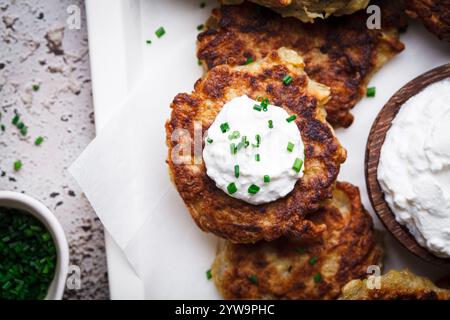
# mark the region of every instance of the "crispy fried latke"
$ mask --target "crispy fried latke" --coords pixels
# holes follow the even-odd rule
[[[399,41],[398,30],[407,26],[403,8],[398,1],[374,1],[381,6],[381,30],[368,30],[366,24],[368,15],[363,11],[350,15],[306,24],[294,18],[283,18],[278,14],[268,9],[249,3],[236,6],[223,6],[214,10],[207,24],[208,28],[198,36],[197,55],[205,67],[210,68],[221,64],[242,65],[250,58],[256,60],[281,47],[287,47],[295,50],[304,57],[306,65],[305,72],[314,80],[331,87],[331,100],[326,104],[327,118],[334,127],[349,127],[354,120],[350,111],[365,93],[367,84],[373,74],[395,55],[404,49],[404,45]]]
[[[259,242],[255,244],[234,244],[224,241],[220,244],[218,252],[212,268],[212,275],[218,289],[226,299],[333,299],[340,295],[341,287],[351,279],[365,277],[369,265],[377,265],[381,262],[382,250],[377,242],[371,218],[362,206],[358,188],[348,183],[338,182],[331,198],[318,212],[311,215],[314,224],[321,224],[325,227],[321,237],[295,240],[284,237],[272,242]]]
[[[450,0],[406,0],[406,13],[412,18],[421,20],[422,22],[428,30],[439,38],[450,42]]]
[[[390,270],[380,278],[381,289],[377,289],[372,286],[368,287],[367,280],[353,280],[344,286],[340,299],[357,300],[388,300],[392,299],[401,300],[450,300],[450,290],[441,289],[434,285],[429,279],[415,275],[408,270],[396,271],[398,270]]]
[[[167,162],[172,180],[195,221],[202,230],[211,232],[223,238],[240,243],[255,242],[262,239],[273,240],[285,234],[299,235],[318,231],[311,221],[303,221],[306,214],[318,209],[320,202],[330,197],[342,162],[346,159],[346,153],[335,136],[333,130],[326,121],[323,105],[328,99],[330,89],[309,79],[303,70],[304,66],[302,58],[292,50],[281,48],[261,60],[246,66],[236,66],[222,65],[212,69],[202,78],[196,82],[194,92],[177,94],[171,105],[172,111],[170,119],[166,122],[167,143],[169,150]],[[261,205],[252,205],[241,200],[230,197],[215,185],[214,181],[208,176],[203,162],[197,163],[188,155],[184,157],[184,162],[178,164],[176,154],[181,141],[183,145],[194,136],[194,123],[198,122],[202,133],[207,130],[224,104],[229,101],[244,94],[255,100],[259,97],[267,97],[272,104],[282,107],[289,113],[297,116],[295,121],[300,130],[305,149],[305,167],[304,176],[297,181],[293,191],[286,196],[275,201]],[[294,79],[290,85],[283,85],[283,79],[287,73]],[[186,130],[173,142],[173,133],[180,133],[178,129]],[[192,143],[192,155],[196,144]]]

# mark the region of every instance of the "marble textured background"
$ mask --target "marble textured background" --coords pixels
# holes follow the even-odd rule
[[[68,238],[70,249],[71,263],[80,267],[81,273],[81,288],[77,290],[66,289],[65,299],[108,299],[109,295],[103,235],[103,229],[91,207],[67,169],[95,135],[89,63],[89,56],[84,1],[80,0],[50,0],[46,1],[30,0],[0,0],[0,124],[5,125],[5,130],[0,132],[0,190],[8,190],[26,193],[41,201],[52,210],[62,224]],[[81,11],[81,19],[80,30],[70,30],[66,21],[70,16],[66,9],[71,5],[76,5]],[[11,123],[14,112],[18,112],[29,131],[24,137]],[[20,171],[14,172],[13,163],[20,159],[24,165]],[[42,135],[45,139],[41,146],[34,146],[34,139]]]

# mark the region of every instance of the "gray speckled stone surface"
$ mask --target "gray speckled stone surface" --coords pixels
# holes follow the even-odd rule
[[[41,201],[52,210],[62,224],[68,238],[70,248],[71,264],[78,265],[81,270],[81,290],[66,290],[65,299],[108,299],[109,295],[103,235],[103,229],[87,200],[67,170],[70,165],[95,136],[87,36],[84,2],[80,0],[51,0],[47,1],[29,0],[0,0],[0,123],[5,125],[5,131],[0,131],[0,190],[7,190],[23,192]],[[71,31],[65,23],[69,15],[66,10],[71,5],[77,5],[81,10],[81,29]],[[23,136],[11,122],[16,111],[28,128],[28,134]],[[13,163],[20,159],[24,165],[18,173],[13,170]],[[42,135],[45,139],[41,146],[34,146],[34,139]]]

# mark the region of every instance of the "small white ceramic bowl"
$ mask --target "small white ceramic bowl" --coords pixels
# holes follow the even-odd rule
[[[58,300],[62,299],[64,291],[68,269],[69,259],[69,252],[67,240],[65,234],[61,225],[50,210],[40,202],[24,194],[15,192],[5,191],[0,191],[0,207],[8,207],[22,210],[32,215],[42,222],[52,236],[57,252],[57,263],[54,278],[49,288],[46,300]]]

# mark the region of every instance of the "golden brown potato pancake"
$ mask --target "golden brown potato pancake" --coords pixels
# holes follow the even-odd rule
[[[250,0],[250,1],[267,7],[278,12],[284,17],[294,17],[304,22],[314,22],[314,19],[320,18],[324,19],[332,15],[340,16],[341,15],[350,14],[359,10],[367,7],[369,0]],[[226,4],[240,4],[244,2],[244,0],[220,0],[221,3]]]
[[[212,268],[212,275],[218,289],[226,299],[333,299],[339,296],[342,287],[351,279],[365,277],[368,265],[377,265],[381,262],[382,250],[377,243],[371,217],[362,206],[358,188],[348,183],[338,182],[332,198],[316,213],[312,214],[311,218],[315,224],[324,224],[325,230],[319,238],[295,240],[285,238],[281,238],[272,242],[259,242],[255,244],[233,244],[224,240],[219,247],[218,253]]]
[[[374,288],[369,289],[367,285],[367,280],[353,280],[344,286],[340,299],[359,300],[388,300],[392,299],[401,300],[431,300],[450,300],[450,290],[441,289],[434,285],[429,279],[415,275],[408,270],[397,271],[395,270],[391,270],[381,277],[381,288],[379,289]]]
[[[399,1],[374,1],[381,6],[381,30],[368,30],[366,24],[368,15],[363,11],[350,15],[307,24],[293,18],[284,18],[269,9],[248,3],[237,6],[223,6],[214,10],[207,24],[208,28],[198,36],[197,55],[205,67],[210,68],[222,64],[241,65],[250,59],[256,60],[266,55],[273,50],[283,46],[295,50],[304,57],[306,65],[305,71],[314,80],[331,87],[331,100],[326,104],[327,118],[334,127],[347,127],[351,125],[354,116],[349,112],[365,93],[367,84],[373,74],[390,59],[405,48],[398,38],[398,30],[406,27],[404,9]]]
[[[255,242],[262,239],[273,240],[286,233],[301,234],[315,231],[315,226],[310,222],[303,221],[304,216],[311,211],[318,209],[320,202],[330,197],[341,163],[346,159],[346,153],[336,138],[332,129],[326,121],[323,105],[328,99],[329,93],[328,88],[309,79],[303,69],[304,65],[302,58],[296,52],[284,48],[280,48],[259,61],[247,66],[237,66],[221,65],[212,69],[202,78],[196,82],[194,90],[191,94],[183,93],[176,96],[171,105],[172,111],[170,119],[166,122],[167,143],[169,150],[168,164],[171,177],[193,218],[200,228],[232,241],[242,243]],[[267,97],[272,104],[282,107],[289,113],[297,116],[295,121],[300,130],[305,149],[305,167],[304,176],[297,181],[293,191],[283,198],[263,205],[253,205],[231,197],[218,188],[206,173],[204,163],[196,164],[192,161],[177,164],[171,155],[180,141],[172,141],[172,135],[176,129],[185,129],[189,133],[181,136],[182,143],[194,136],[194,123],[198,122],[203,133],[207,130],[224,104],[234,98],[245,95],[256,100],[259,97]],[[290,85],[283,85],[283,79],[288,73],[294,79]]]
[[[407,13],[410,17],[421,20],[427,29],[434,34],[440,39],[443,39],[450,42],[450,0],[406,0],[406,5]]]

